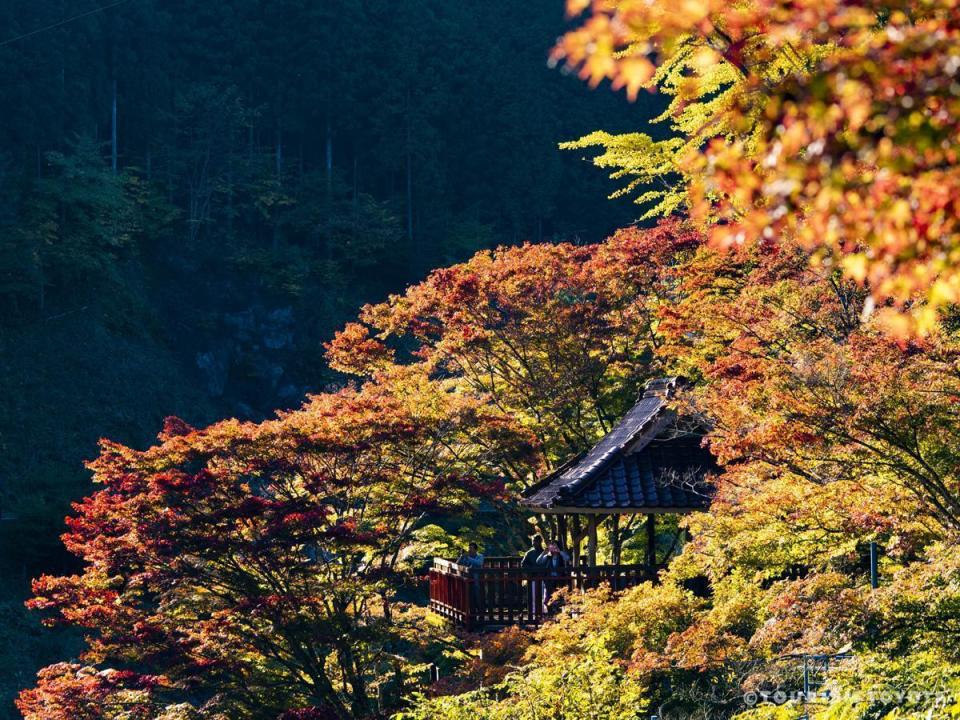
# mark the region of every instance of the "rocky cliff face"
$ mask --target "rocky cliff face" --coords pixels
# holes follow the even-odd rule
[[[297,331],[294,310],[291,306],[272,307],[256,304],[239,311],[223,313],[219,320],[218,341],[195,353],[195,362],[207,392],[213,398],[227,398],[236,403],[241,414],[254,414],[256,406],[274,399],[283,407],[303,396],[307,387],[289,370],[295,361]]]

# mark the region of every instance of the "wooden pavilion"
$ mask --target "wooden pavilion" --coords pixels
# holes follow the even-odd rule
[[[683,514],[705,509],[709,505],[708,475],[717,469],[711,454],[702,447],[703,426],[678,416],[669,403],[679,384],[677,377],[648,381],[642,397],[614,428],[590,450],[572,459],[523,493],[521,504],[547,522],[573,557],[570,565],[560,570],[520,568],[520,557],[487,557],[482,569],[470,568],[448,560],[436,559],[430,574],[430,606],[433,611],[466,628],[539,624],[550,612],[550,604],[542,601],[540,587],[582,589],[608,582],[615,591],[655,578],[659,567],[656,554],[656,515]],[[646,531],[645,563],[624,565],[621,561],[622,540],[634,531],[630,523],[644,515]],[[598,563],[598,527],[605,522],[611,548],[606,562]],[[586,553],[581,550],[585,539]]]

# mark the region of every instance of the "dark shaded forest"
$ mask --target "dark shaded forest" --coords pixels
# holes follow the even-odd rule
[[[257,1],[129,0],[76,19],[97,6],[81,0],[0,3],[0,344],[0,544],[0,717],[13,713],[12,697],[44,663],[69,654],[73,638],[43,631],[22,607],[32,575],[72,569],[58,541],[70,503],[91,488],[82,461],[95,455],[101,435],[141,445],[156,434],[165,415],[176,414],[198,424],[228,415],[255,418],[298,403],[305,393],[340,381],[324,365],[321,346],[356,309],[482,248],[528,241],[595,241],[635,217],[629,201],[610,203],[604,175],[556,145],[597,128],[624,132],[652,113],[649,97],[632,106],[613,94],[597,93],[546,65],[547,46],[565,28],[561,1],[465,3],[413,0]]]

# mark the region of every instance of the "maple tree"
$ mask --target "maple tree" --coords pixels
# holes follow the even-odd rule
[[[724,464],[710,512],[689,516],[683,523],[693,537],[658,580],[615,596],[605,590],[568,599],[563,614],[530,640],[506,635],[490,658],[526,659],[514,673],[471,659],[445,684],[404,711],[409,718],[622,716],[649,707],[664,717],[743,712],[743,694],[798,682],[792,653],[831,652],[853,643],[865,672],[877,673],[877,659],[897,654],[918,684],[936,662],[946,670],[960,664],[951,642],[957,626],[958,399],[957,330],[946,320],[924,339],[893,339],[861,312],[868,294],[837,271],[817,267],[800,243],[766,243],[720,252],[687,226],[671,221],[651,230],[624,230],[599,247],[532,246],[487,253],[441,272],[384,304],[369,307],[328,346],[331,362],[366,379],[363,389],[316,396],[302,409],[258,425],[227,421],[199,431],[171,421],[157,446],[141,453],[108,442],[92,468],[106,488],[80,504],[65,541],[87,564],[81,576],[38,579],[34,606],[89,631],[89,648],[80,663],[51,665],[19,700],[27,718],[118,717],[348,717],[372,713],[374,694],[400,692],[433,634],[421,611],[398,599],[410,573],[409,544],[427,519],[502,493],[497,476],[519,482],[602,432],[600,407],[610,413],[649,372],[681,372],[696,382],[678,407],[712,419],[709,446]],[[863,550],[871,540],[883,547],[884,588],[871,590]],[[700,577],[710,581],[709,598],[688,589]],[[550,434],[562,420],[571,434]]]
[[[378,691],[399,694],[420,650],[431,641],[420,611],[397,599],[414,571],[406,555],[413,533],[426,517],[466,509],[503,491],[495,468],[501,459],[519,459],[530,451],[529,437],[476,398],[415,380],[389,389],[372,385],[313,397],[301,408],[260,424],[225,421],[199,431],[169,419],[156,446],[140,452],[106,440],[91,467],[103,488],[78,504],[63,542],[85,562],[80,575],[36,579],[33,607],[47,612],[50,621],[81,627],[89,634],[81,665],[57,664],[40,673],[38,688],[22,692],[18,705],[26,718],[141,717],[221,717],[346,718],[372,715]]]
[[[757,469],[795,475],[798,483],[876,482],[895,477],[903,492],[897,504],[922,509],[923,520],[942,531],[956,529],[959,479],[956,475],[954,449],[958,431],[954,408],[960,393],[955,367],[958,347],[955,335],[946,328],[923,341],[896,341],[877,329],[877,322],[860,323],[864,294],[837,274],[810,268],[802,249],[781,245],[741,252],[739,262],[706,248],[699,258],[678,270],[681,301],[663,309],[664,352],[672,356],[675,369],[697,374],[704,382],[695,402],[715,423],[710,445],[732,478],[746,458],[751,458],[750,473]],[[718,262],[727,262],[727,272],[718,272]]]
[[[661,141],[641,133],[616,136],[597,132],[567,146],[604,148],[596,164],[614,169],[614,177],[630,178],[623,192],[641,191],[637,201],[648,205],[648,215],[687,211],[724,247],[763,240],[797,242],[811,252],[811,262],[841,268],[846,276],[868,287],[872,297],[866,311],[881,307],[888,323],[900,335],[933,332],[940,309],[960,299],[957,172],[960,34],[954,0],[875,2],[796,0],[752,0],[740,4],[709,0],[675,4],[639,0],[569,0],[568,9],[574,16],[589,8],[588,16],[556,45],[554,59],[567,61],[595,84],[607,77],[634,96],[641,88],[656,88],[672,98],[661,119],[669,122],[673,134]]]
[[[598,246],[530,245],[483,252],[359,313],[326,347],[330,366],[361,379],[363,387],[315,397],[302,409],[258,425],[228,421],[200,431],[171,422],[157,446],[141,453],[109,442],[92,468],[105,488],[79,505],[64,541],[86,562],[82,575],[37,580],[33,606],[90,632],[81,663],[53,664],[19,700],[27,718],[351,717],[372,715],[376,693],[401,692],[435,632],[419,610],[400,600],[413,568],[412,541],[431,517],[470,510],[479,498],[501,497],[594,443],[628,407],[651,375],[678,374],[694,381],[675,407],[710,421],[707,443],[725,470],[715,478],[712,507],[680,521],[692,536],[657,579],[618,594],[605,589],[567,596],[561,614],[531,637],[515,631],[484,642],[490,657],[463,659],[452,676],[403,708],[404,718],[742,717],[920,717],[944,706],[930,697],[898,705],[842,699],[824,706],[747,707],[744,696],[802,682],[797,655],[853,648],[857,657],[828,678],[840,692],[880,687],[958,689],[960,618],[960,326],[954,306],[960,291],[956,218],[957,12],[950,0],[890,3],[798,0],[651,2],[644,0],[570,0],[571,14],[589,13],[553,52],[595,84],[607,77],[631,96],[650,86],[666,91],[672,137],[591,135],[568,146],[604,148],[596,163],[612,168],[652,215],[689,214],[649,229],[627,228]],[[881,549],[881,587],[869,584],[868,543]]]
[[[906,683],[919,683],[937,662],[948,674],[960,659],[952,649],[957,623],[954,571],[957,536],[956,507],[960,499],[957,352],[960,347],[954,326],[945,322],[924,339],[898,340],[881,331],[877,318],[864,320],[865,291],[835,271],[810,264],[808,252],[797,243],[765,243],[722,252],[703,243],[658,257],[656,294],[643,302],[655,314],[656,354],[662,367],[695,380],[694,388],[679,400],[679,408],[712,419],[708,443],[726,469],[716,480],[711,510],[684,519],[692,539],[654,585],[643,585],[613,598],[606,593],[569,598],[565,614],[539,631],[521,670],[494,690],[421,702],[414,717],[507,717],[511,712],[570,718],[591,689],[568,671],[583,664],[597,677],[618,678],[613,698],[595,695],[597,717],[616,717],[625,711],[614,698],[624,696],[661,717],[730,716],[746,711],[743,693],[800,687],[802,680],[794,653],[831,653],[853,643],[861,667],[874,673],[881,658],[900,655]],[[881,590],[870,589],[865,553],[871,540],[883,549]],[[709,580],[710,597],[698,597],[686,588],[699,579]],[[834,678],[853,691],[856,675]],[[769,707],[749,711],[745,717],[768,717]],[[859,705],[855,717],[872,716]]]
[[[948,600],[935,605],[932,581],[921,594],[927,610],[912,606],[912,618],[893,610],[892,598],[905,596],[906,578],[935,568],[926,555],[941,542],[954,543],[957,530],[955,511],[960,492],[957,475],[957,336],[947,325],[924,340],[895,341],[861,316],[865,293],[838,273],[811,266],[802,248],[781,242],[723,253],[707,248],[677,271],[680,301],[663,311],[664,352],[702,381],[687,401],[714,420],[710,446],[727,468],[719,478],[710,513],[692,517],[688,524],[693,540],[671,570],[680,579],[704,574],[715,589],[711,609],[662,647],[671,662],[721,670],[725,664],[768,659],[743,686],[783,683],[791,670],[775,660],[793,652],[829,653],[849,644],[889,652],[907,637],[914,650],[923,643],[925,624],[933,645],[943,645],[944,623],[952,623]],[[884,573],[894,578],[882,594],[871,591],[866,581],[865,545],[875,540],[884,551]],[[955,660],[940,654],[944,667]],[[936,620],[920,619],[928,611]]]
[[[424,282],[380,304],[364,307],[358,322],[347,325],[328,346],[328,361],[337,369],[367,377],[386,377],[398,371],[445,377],[474,392],[482,393],[496,408],[514,417],[536,436],[549,466],[585,449],[612,426],[636,396],[637,389],[654,373],[657,341],[655,309],[661,283],[658,267],[699,244],[699,235],[678,223],[664,223],[653,230],[624,229],[599,246],[531,245],[479,253],[467,262],[436,271]],[[516,470],[514,480],[524,482],[531,468]]]
[[[677,581],[706,575],[713,589],[710,608],[660,647],[661,663],[722,674],[732,663],[755,663],[749,675],[739,680],[742,689],[797,685],[797,666],[780,660],[792,653],[831,653],[852,643],[858,650],[885,653],[934,651],[945,668],[957,660],[942,644],[951,634],[953,593],[931,556],[944,541],[951,547],[957,538],[956,505],[960,497],[957,466],[958,337],[947,323],[923,340],[894,340],[861,312],[867,294],[836,272],[810,265],[807,253],[795,243],[761,244],[724,253],[704,246],[692,260],[675,268],[678,302],[662,308],[663,351],[675,368],[700,379],[686,403],[714,420],[709,446],[725,466],[709,513],[692,516],[687,524],[693,539],[668,572]],[[891,578],[881,593],[867,584],[866,544],[872,540],[884,550],[884,576]],[[909,596],[917,600],[908,610],[901,601]]]
[[[446,378],[467,390],[481,394],[499,411],[509,415],[537,438],[538,461],[504,468],[514,490],[520,490],[594,444],[634,402],[643,383],[658,372],[657,306],[668,295],[673,279],[659,271],[696,248],[702,237],[681,222],[665,222],[652,229],[627,228],[598,245],[528,245],[479,253],[467,262],[433,272],[424,282],[383,303],[363,308],[358,322],[349,324],[327,345],[331,367],[389,384],[394,373]],[[601,527],[600,542],[618,549],[643,521],[635,517],[620,525],[614,517]],[[552,515],[533,521],[542,532],[553,535],[567,532]],[[586,532],[581,524],[570,528],[573,537]]]

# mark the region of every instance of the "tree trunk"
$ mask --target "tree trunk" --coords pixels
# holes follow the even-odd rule
[[[413,192],[412,169],[412,131],[411,108],[411,97],[408,89],[407,95],[406,130],[406,203],[407,237],[412,246],[414,237],[413,228]],[[415,258],[418,253],[414,253]]]
[[[280,180],[283,170],[283,146],[282,129],[278,126],[276,134],[275,159],[275,168],[278,181]]]
[[[339,649],[342,666],[349,680],[352,698],[351,707],[354,717],[362,718],[369,716],[370,702],[366,690],[366,684],[352,648],[346,643],[342,643]]]
[[[113,174],[117,174],[118,170],[118,110],[117,87],[117,81],[114,76],[113,81],[112,108],[111,117],[111,165]]]
[[[333,149],[330,117],[328,111],[326,123],[325,152],[326,193],[325,204],[326,219],[324,236],[323,240],[324,244],[325,257],[328,263],[333,263],[333,224],[332,220],[333,208]]]
[[[330,117],[328,112],[326,124],[325,155],[326,181],[326,186],[328,205],[332,200],[332,184],[333,162],[333,148]]]
[[[578,567],[580,565],[581,551],[581,542],[583,538],[583,532],[581,523],[581,519],[579,515],[573,515],[571,519],[571,555],[573,564]]]
[[[359,201],[358,178],[358,157],[354,148],[353,158],[352,189],[352,227],[351,234],[354,241],[358,240],[359,230]]]
[[[279,125],[277,129],[275,155],[275,161],[278,186],[282,183],[283,161],[283,145],[282,130]],[[278,221],[276,217],[272,218],[273,228],[272,247],[274,251],[278,250],[280,233]]]
[[[226,228],[227,238],[232,240],[234,236],[234,183],[233,156],[232,151],[228,154],[227,165],[227,217]]]
[[[39,311],[42,315],[45,309],[45,280],[42,265],[38,265],[38,270],[37,274],[38,280],[38,301]]]
[[[345,720],[352,717],[352,713],[343,704],[340,697],[330,681],[325,675],[318,675],[312,672],[310,676],[313,682],[314,691],[313,695],[316,700],[318,705],[331,707],[337,716]]]

